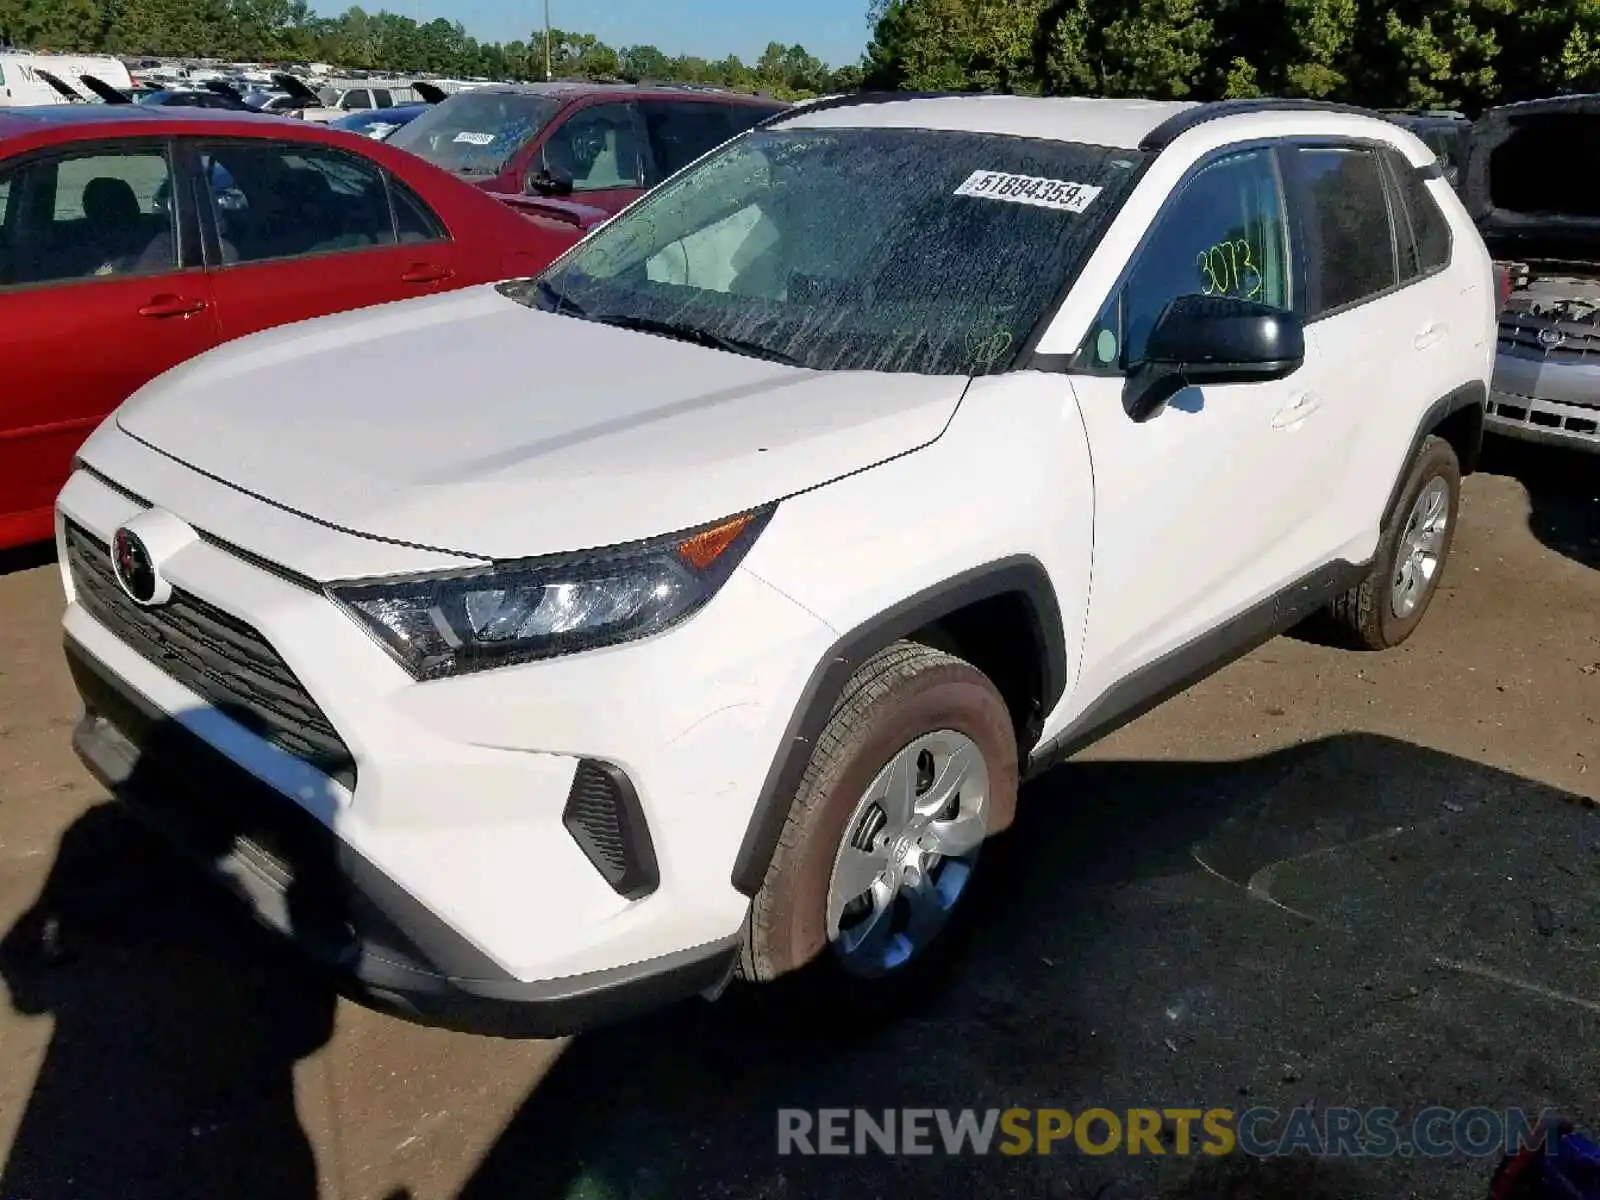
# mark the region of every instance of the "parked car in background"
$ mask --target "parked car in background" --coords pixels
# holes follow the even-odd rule
[[[73,742],[91,770],[276,927],[384,1008],[467,1028],[552,1035],[745,979],[769,981],[812,964],[841,987],[830,1008],[919,983],[1017,802],[1019,782],[1316,613],[1356,649],[1397,647],[1422,622],[1449,558],[1462,480],[1478,453],[1496,310],[1488,255],[1425,145],[1395,125],[1341,108],[994,96],[819,102],[736,139],[640,200],[541,276],[265,333],[145,388],[94,434],[59,501],[67,657],[86,710]]]
[[[303,99],[282,90],[259,88],[247,91],[244,95],[244,99],[247,104],[259,111],[287,117],[298,117],[305,106]]]
[[[415,104],[357,112],[328,122],[330,127],[381,141],[390,138],[395,132],[427,112],[430,106],[426,104]]]
[[[1459,190],[1462,170],[1465,163],[1470,142],[1472,123],[1464,114],[1453,110],[1406,110],[1385,112],[1388,119],[1412,131],[1434,151],[1444,177],[1451,187]]]
[[[1463,188],[1466,203],[1497,265],[1502,293],[1497,355],[1487,420],[1491,432],[1600,453],[1600,190],[1581,164],[1600,157],[1600,95],[1582,95],[1511,104],[1486,112],[1474,131]]]
[[[397,81],[351,81],[325,86],[318,90],[316,101],[302,109],[300,114],[306,121],[327,123],[353,113],[407,106],[423,102],[423,98],[414,85]]]
[[[0,107],[57,106],[64,98],[59,89],[50,82],[50,78],[61,81],[75,93],[87,98],[89,92],[80,84],[84,74],[92,75],[119,89],[131,91],[136,86],[125,65],[119,59],[108,56],[41,54],[0,50]]]
[[[268,116],[128,104],[33,108],[0,112],[0,356],[6,379],[0,394],[0,548],[49,536],[51,504],[81,440],[113,408],[152,377],[225,341],[290,321],[529,273],[547,264],[561,245],[495,200],[414,158],[367,139]]]
[[[561,82],[484,88],[453,95],[390,137],[390,145],[416,154],[485,190],[504,196],[570,198],[585,208],[613,215],[647,190],[718,145],[788,107],[780,102],[726,91],[702,89]]]

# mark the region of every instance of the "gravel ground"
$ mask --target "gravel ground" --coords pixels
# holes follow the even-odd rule
[[[1430,617],[1408,647],[1387,656],[1356,656],[1282,638],[1031,786],[1015,833],[990,848],[972,936],[941,985],[898,1021],[843,1020],[788,995],[743,991],[569,1042],[502,1042],[418,1029],[337,1001],[293,954],[247,925],[107,802],[67,746],[78,708],[59,656],[59,579],[40,553],[0,563],[0,965],[10,1003],[0,1009],[0,1196],[134,1200],[224,1196],[306,1198],[977,1196],[1318,1198],[1485,1197],[1489,1161],[1207,1159],[1195,1156],[778,1157],[779,1108],[1231,1107],[1556,1107],[1598,1123],[1593,1046],[1600,1044],[1600,814],[1600,461],[1505,448],[1468,485],[1455,554]]]

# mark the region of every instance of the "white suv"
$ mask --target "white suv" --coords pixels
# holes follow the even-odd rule
[[[150,384],[92,437],[58,505],[67,651],[88,710],[75,742],[92,769],[230,882],[262,918],[338,968],[359,995],[419,1019],[500,1032],[558,1032],[811,963],[853,989],[891,989],[940,939],[987,839],[1011,824],[1020,781],[1273,635],[1320,612],[1356,646],[1395,646],[1422,618],[1450,547],[1461,477],[1478,454],[1496,305],[1489,257],[1424,144],[1386,119],[1325,105],[1246,101],[1204,105],[995,97],[845,98],[777,117],[690,166],[534,279],[332,317],[234,342]]]

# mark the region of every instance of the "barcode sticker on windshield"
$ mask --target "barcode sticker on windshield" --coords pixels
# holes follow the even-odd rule
[[[1101,191],[1100,187],[1053,179],[980,170],[973,172],[957,190],[954,195],[992,199],[1077,213],[1083,212]]]
[[[495,135],[491,133],[484,133],[464,131],[457,134],[453,141],[457,143],[463,143],[476,146],[489,146],[495,141]]]

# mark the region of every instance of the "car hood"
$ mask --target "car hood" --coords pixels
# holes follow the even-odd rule
[[[490,286],[312,321],[242,339],[169,372],[130,399],[116,415],[123,432],[199,471],[290,511],[363,535],[476,557],[503,559],[606,546],[693,527],[811,488],[921,447],[940,436],[961,400],[966,378],[812,371],[528,309]]]

